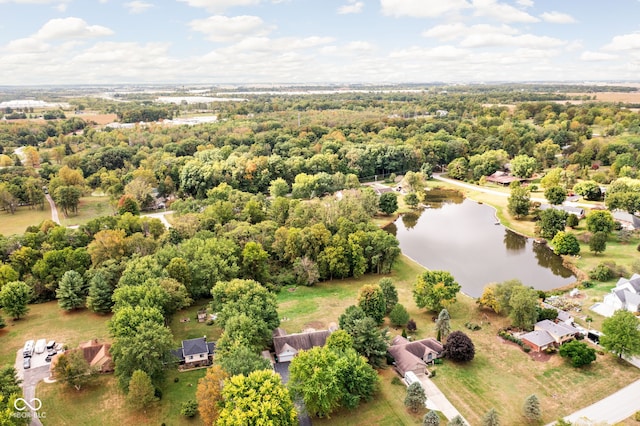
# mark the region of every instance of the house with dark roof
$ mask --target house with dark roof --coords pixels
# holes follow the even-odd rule
[[[66,354],[70,354],[76,352],[81,352],[84,358],[92,369],[101,373],[109,373],[114,371],[114,364],[110,352],[111,344],[107,343],[100,343],[97,338],[89,341],[79,344],[78,348],[65,351]],[[53,357],[51,364],[51,372],[55,371],[55,366],[59,357]]]
[[[427,365],[432,363],[443,355],[443,347],[441,343],[435,339],[431,338],[424,339],[412,342],[401,336],[395,336],[387,350],[389,354],[394,360],[394,367],[403,377],[410,371],[417,375],[422,375],[427,374]]]
[[[198,338],[183,340],[181,347],[171,351],[174,356],[179,360],[180,364],[184,364],[188,368],[210,365],[215,349],[215,342],[207,342],[206,336]]]
[[[337,329],[334,323],[326,330],[321,330],[309,329],[301,333],[287,334],[285,330],[281,328],[277,328],[273,333],[273,342],[277,363],[289,362],[302,350],[308,350],[314,347],[321,347],[325,345],[327,339],[331,333]]]
[[[506,186],[510,185],[513,181],[522,181],[523,179],[517,177],[509,174],[508,172],[501,171],[497,171],[490,175],[485,177],[486,181]]]

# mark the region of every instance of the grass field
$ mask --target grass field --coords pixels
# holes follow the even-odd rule
[[[78,209],[78,213],[69,217],[65,217],[61,209],[58,209],[61,223],[64,226],[81,225],[97,217],[112,215],[113,211],[109,203],[109,196],[89,196],[87,197],[81,197]]]
[[[30,309],[26,316],[16,321],[9,319],[8,315],[3,314],[7,325],[4,329],[0,330],[0,365],[14,365],[16,353],[24,344],[26,340],[32,339],[36,340],[42,338],[64,343],[73,348],[81,342],[95,338],[104,339],[108,338],[107,322],[111,315],[98,315],[86,310],[81,310],[73,312],[64,312],[55,301],[41,304],[29,305]]]
[[[127,405],[124,394],[118,389],[116,377],[112,374],[101,376],[89,386],[79,391],[71,389],[60,383],[49,384],[42,382],[38,385],[37,394],[42,400],[47,413],[46,424],[57,425],[150,424],[157,425],[163,423],[167,425],[200,425],[199,418],[189,419],[179,414],[182,403],[195,398],[198,379],[204,376],[206,369],[179,372],[173,368],[169,368],[165,380],[160,388],[162,392],[162,400],[150,407],[143,413],[133,411]],[[216,340],[221,332],[220,328],[196,322],[197,312],[207,301],[198,301],[191,307],[177,313],[172,319],[170,326],[174,335],[176,347],[180,346],[182,340],[206,335],[210,340]],[[71,332],[67,328],[74,330],[84,324],[91,322],[79,316],[78,323],[69,323],[59,328],[64,332]],[[188,322],[180,321],[188,318]],[[107,332],[105,327],[105,338]]]
[[[43,210],[37,209],[29,209],[27,206],[19,207],[13,215],[4,211],[0,213],[0,234],[7,236],[17,234],[23,234],[28,226],[37,225],[43,221],[51,218],[51,213],[49,205],[46,201]]]
[[[540,398],[544,422],[551,421],[598,400],[638,378],[637,370],[609,355],[599,355],[595,364],[585,369],[573,369],[556,354],[544,362],[535,360],[516,346],[504,342],[496,336],[499,328],[508,325],[508,319],[478,310],[474,300],[465,296],[459,296],[459,302],[451,307],[452,329],[466,331],[476,344],[476,359],[468,365],[444,364],[435,368],[438,372],[435,381],[441,390],[472,424],[479,424],[481,418],[492,406],[499,412],[502,424],[522,424],[520,409],[526,396],[535,393]],[[292,292],[283,291],[279,296],[281,317],[288,318],[281,325],[289,332],[295,332],[307,326],[322,327],[335,320],[347,306],[355,303],[358,289],[362,284],[379,281],[379,276],[323,283],[315,287],[301,287]],[[394,374],[390,368],[382,373],[383,389],[373,403],[362,405],[355,413],[343,412],[329,420],[318,421],[318,424],[413,424],[416,419],[408,413],[400,401],[404,396],[404,390],[389,384]],[[399,299],[419,325],[416,337],[434,336],[432,317],[436,315],[418,309],[412,299],[411,289],[416,277],[424,268],[403,257],[391,275],[398,290]],[[480,331],[471,332],[463,326],[468,320],[483,325]],[[390,329],[392,335],[399,334],[400,330]]]

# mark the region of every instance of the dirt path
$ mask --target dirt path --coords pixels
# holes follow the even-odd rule
[[[171,214],[175,213],[174,211],[170,210],[169,211],[140,215],[143,217],[147,217],[156,218],[160,220],[164,225],[167,229],[171,228],[172,226],[168,221],[165,216]]]

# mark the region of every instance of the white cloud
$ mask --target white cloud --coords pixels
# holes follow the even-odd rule
[[[472,0],[473,6],[475,10],[474,14],[477,16],[488,17],[503,22],[516,22],[529,23],[538,22],[539,19],[506,3],[499,3],[495,0]]]
[[[454,60],[459,60],[463,58],[467,58],[469,54],[468,50],[463,49],[450,45],[444,45],[431,48],[426,48],[414,46],[407,48],[398,50],[391,53],[389,57],[396,59],[409,59],[414,60],[433,59],[449,61]]]
[[[233,7],[240,6],[247,6],[259,4],[261,0],[177,0],[185,3],[192,7],[203,8],[210,12],[215,13],[223,12],[228,9]]]
[[[72,1],[73,0],[0,0],[0,4],[6,3],[27,4],[38,4],[42,5],[56,3],[68,3]]]
[[[640,31],[635,33],[627,34],[614,37],[611,42],[604,47],[604,49],[609,50],[617,51],[632,50],[640,49]]]
[[[531,34],[520,34],[518,30],[508,25],[494,26],[486,24],[481,24],[470,26],[461,23],[437,25],[421,34],[426,37],[432,37],[442,41],[460,40],[459,47],[472,48],[510,46],[534,49],[556,47],[566,44],[563,40],[545,36],[539,36]]]
[[[448,0],[444,1],[440,0],[381,0],[381,8],[384,15],[397,17],[406,16],[421,18],[424,17],[429,18],[438,17],[446,14],[458,12],[472,6],[465,0]]]
[[[541,13],[540,17],[546,22],[558,24],[565,24],[576,23],[576,20],[570,15],[555,11],[550,12]]]
[[[40,40],[33,38],[23,38],[21,39],[17,39],[10,42],[5,46],[5,49],[12,52],[31,53],[40,52],[44,52],[50,49],[50,45]]]
[[[130,14],[138,14],[142,13],[151,8],[155,6],[153,4],[138,0],[134,1],[128,2],[123,4],[124,7],[127,8]]]
[[[241,16],[230,17],[219,15],[215,15],[204,19],[194,20],[189,23],[191,29],[205,34],[209,40],[216,42],[223,42],[234,41],[249,36],[267,36],[273,29],[273,27],[268,27],[260,17],[243,15]]]
[[[68,5],[65,3],[60,3],[54,8],[60,12],[65,12],[67,8]]]
[[[89,25],[83,19],[74,17],[53,19],[44,24],[32,37],[39,40],[67,39],[72,38],[87,38],[107,36],[113,34],[112,30],[106,27],[97,25]]]
[[[534,4],[533,0],[516,0],[516,3],[520,6],[525,8],[534,6]]]
[[[593,62],[604,61],[608,61],[613,60],[619,57],[616,55],[606,53],[589,51],[586,51],[581,54],[580,59],[583,61]]]
[[[254,37],[245,38],[235,44],[219,50],[225,52],[271,52],[282,53],[297,50],[302,50],[316,47],[331,43],[335,40],[330,37],[323,37],[311,36],[313,37],[299,38],[288,37],[282,38]]]
[[[362,12],[362,11],[364,7],[364,3],[361,1],[352,0],[348,0],[348,4],[343,5],[338,8],[338,14],[354,14]]]

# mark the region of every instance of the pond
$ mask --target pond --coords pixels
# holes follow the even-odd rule
[[[493,208],[464,198],[460,193],[454,191],[432,190],[425,201],[426,208],[415,213],[403,215],[385,229],[397,236],[402,253],[429,269],[449,271],[461,286],[464,293],[473,297],[479,297],[487,284],[517,278],[526,285],[541,290],[555,289],[574,282],[575,278],[570,270],[563,266],[561,257],[556,255],[548,247],[513,232],[498,223]]]

